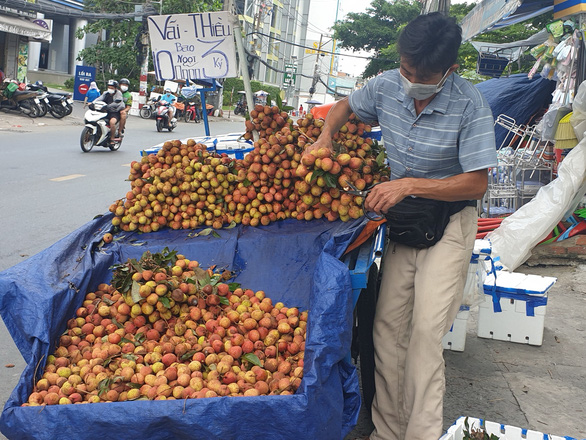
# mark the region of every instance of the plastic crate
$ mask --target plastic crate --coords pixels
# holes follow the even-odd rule
[[[557,279],[550,277],[545,277],[502,271],[497,271],[496,284],[494,275],[488,276],[484,284],[485,299],[479,306],[477,334],[479,337],[527,344],[540,346],[542,343],[547,301],[547,292]]]
[[[469,428],[479,429],[484,428],[488,434],[493,434],[504,440],[579,440],[571,437],[551,435],[545,434],[541,432],[524,429],[518,427],[491,422],[476,418],[468,417],[468,424]],[[466,417],[460,417],[439,440],[464,440],[465,423]]]

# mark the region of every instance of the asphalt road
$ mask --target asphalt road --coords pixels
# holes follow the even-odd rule
[[[146,120],[131,116],[127,124],[126,135],[120,150],[114,152],[97,146],[90,153],[83,153],[78,143],[82,129],[84,109],[77,103],[71,116],[58,121],[48,115],[43,118],[32,119],[16,114],[0,113],[0,153],[3,165],[0,175],[0,225],[0,272],[43,250],[92,219],[96,215],[105,213],[112,202],[123,197],[130,188],[128,178],[130,162],[140,160],[140,151],[169,139],[182,139],[205,135],[204,123],[186,123],[181,121],[173,132],[157,133],[154,119]],[[24,369],[25,363],[4,325],[0,320],[0,409],[4,406]],[[231,118],[210,118],[210,131],[212,135],[244,131],[243,117]]]

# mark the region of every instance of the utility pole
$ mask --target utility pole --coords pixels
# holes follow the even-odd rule
[[[244,48],[240,22],[237,15],[234,14],[233,28],[240,65],[240,68],[243,80],[247,103],[249,113],[253,108],[254,101],[248,69],[246,62],[246,54]],[[259,133],[255,130],[252,132],[254,141],[259,140]]]
[[[320,34],[320,38],[317,52],[316,57],[315,65],[314,69],[314,73],[311,87],[309,88],[310,99],[312,98],[314,93],[315,93],[315,87],[318,81],[319,59],[321,53],[321,49],[323,37],[323,34]]]

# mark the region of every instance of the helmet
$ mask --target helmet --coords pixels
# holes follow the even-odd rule
[[[43,86],[43,82],[39,80],[38,80],[33,84],[38,87],[39,87]]]
[[[172,93],[171,89],[169,88],[167,88],[163,91],[165,91],[165,93]]]
[[[119,82],[120,85],[124,84],[126,85],[130,85],[130,83],[128,79],[126,78],[122,78]]]
[[[118,82],[116,80],[110,79],[112,80],[108,80],[107,85],[108,86],[112,86],[116,88],[118,87]]]

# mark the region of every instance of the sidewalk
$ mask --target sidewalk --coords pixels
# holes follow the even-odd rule
[[[553,435],[572,437],[576,439],[586,439],[586,382],[584,378],[584,360],[586,356],[586,321],[583,316],[586,303],[586,235],[580,235],[560,242],[537,246],[527,263],[518,268],[516,272],[556,277],[558,282],[550,289],[546,309],[543,345],[535,346],[487,339],[477,338],[478,307],[471,309],[464,352],[444,351],[446,366],[446,394],[444,400],[444,431],[461,416],[475,417]],[[347,436],[347,440],[363,437],[371,432],[372,425],[363,407],[356,428]]]

